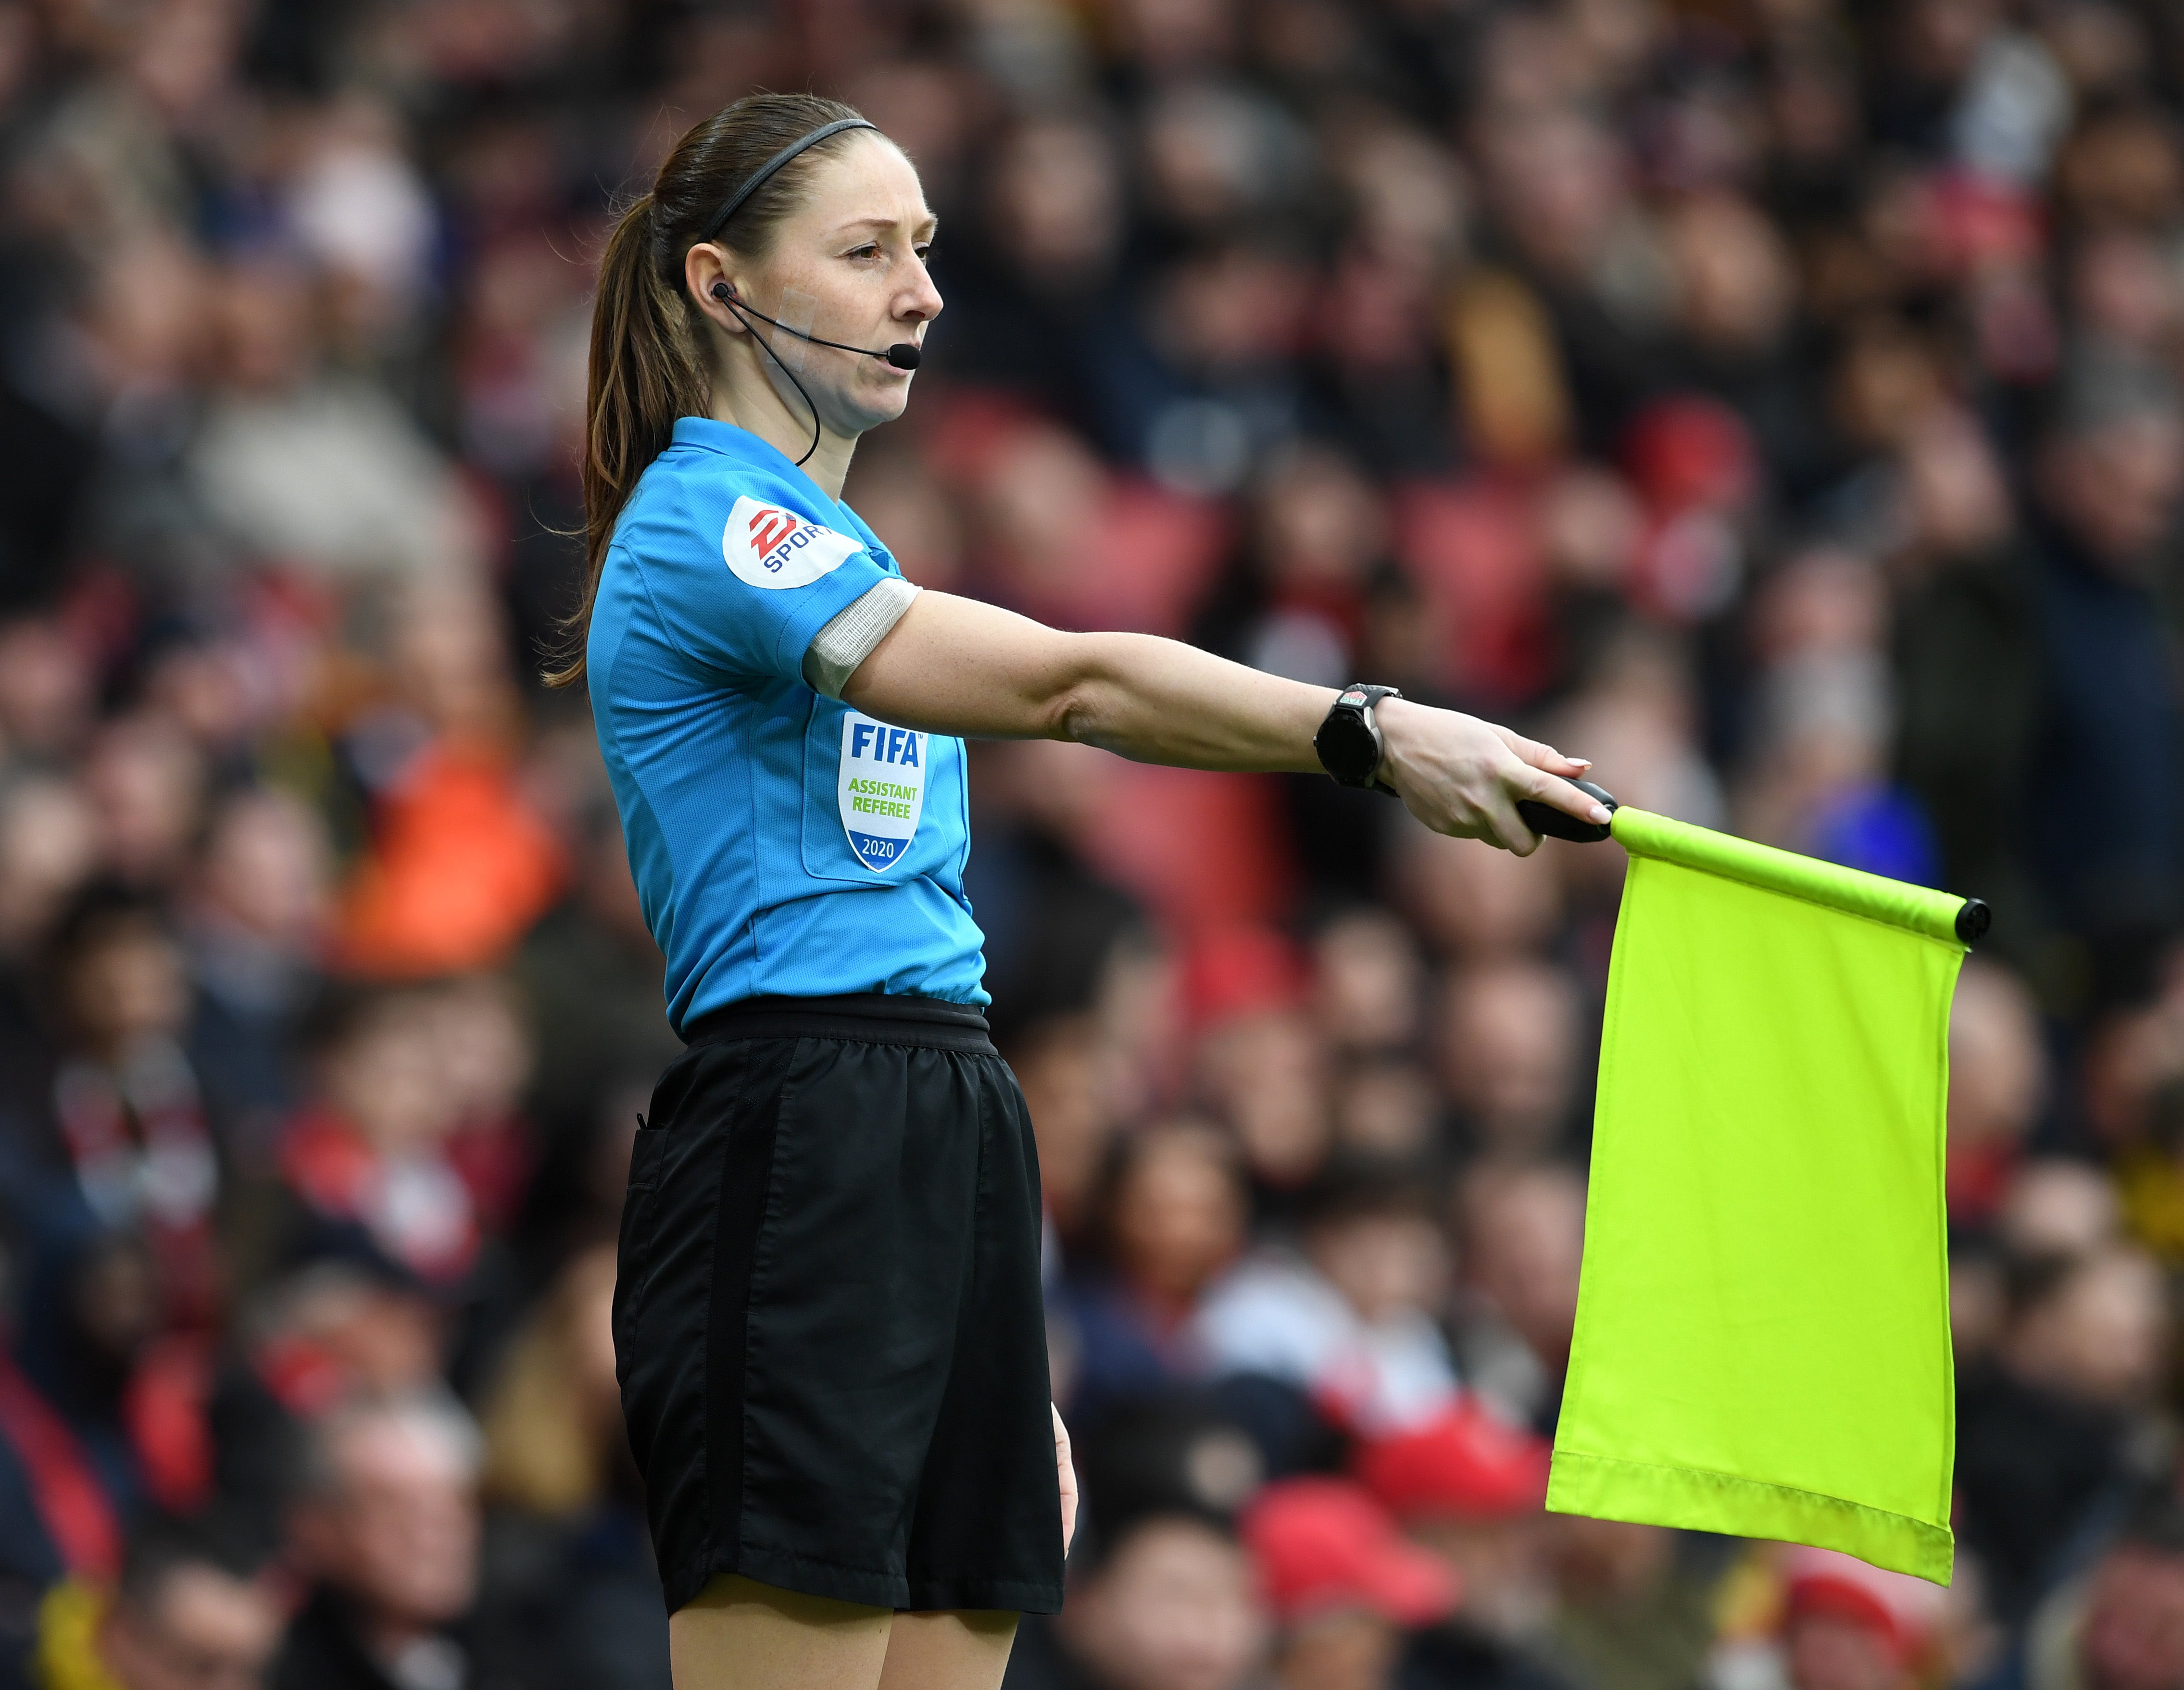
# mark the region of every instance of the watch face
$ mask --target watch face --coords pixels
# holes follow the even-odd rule
[[[1379,764],[1381,750],[1361,715],[1345,711],[1330,716],[1322,726],[1314,743],[1323,763],[1337,780],[1360,784],[1369,779]]]

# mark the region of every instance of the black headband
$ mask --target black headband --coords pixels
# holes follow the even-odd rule
[[[698,242],[709,242],[755,190],[786,164],[811,147],[838,133],[856,128],[875,129],[878,127],[862,117],[854,117],[833,121],[810,132],[780,150],[744,180],[699,232]]]

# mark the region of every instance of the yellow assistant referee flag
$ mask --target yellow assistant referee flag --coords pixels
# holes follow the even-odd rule
[[[1952,992],[1966,948],[1957,929],[1967,900],[1769,848],[1625,807],[1614,812],[1612,833],[1631,857],[1613,950],[1602,1040],[1580,1292],[1546,1504],[1551,1510],[1819,1545],[1946,1585],[1951,1575],[1954,1412],[1943,1188],[1947,1026]]]

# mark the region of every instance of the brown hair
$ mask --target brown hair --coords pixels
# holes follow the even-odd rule
[[[584,674],[583,645],[604,557],[616,520],[643,470],[669,444],[677,417],[708,412],[711,386],[698,309],[684,286],[684,257],[725,200],[774,154],[819,126],[861,115],[846,104],[811,95],[761,93],[739,99],[685,131],[660,168],[651,189],[628,205],[617,220],[601,256],[589,349],[582,483],[586,565],[582,602],[565,624],[571,642],[562,665],[543,676],[550,687],[570,686]],[[745,200],[715,238],[747,258],[763,258],[777,226],[800,202],[815,159],[865,131],[853,130],[820,142],[775,173]]]

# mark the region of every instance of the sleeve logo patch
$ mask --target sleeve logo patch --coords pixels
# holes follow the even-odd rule
[[[864,548],[859,540],[812,523],[788,509],[742,496],[737,499],[724,530],[722,548],[728,567],[738,578],[752,586],[767,590],[804,586],[829,573]]]
[[[874,872],[885,872],[903,858],[922,818],[929,737],[883,724],[852,711],[844,714],[838,786],[838,809],[851,850]]]

